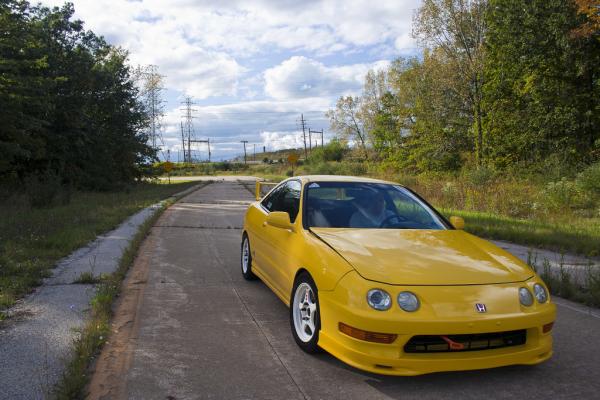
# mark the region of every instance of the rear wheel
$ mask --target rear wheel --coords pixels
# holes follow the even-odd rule
[[[248,237],[246,233],[243,234],[241,249],[241,268],[243,277],[247,280],[253,280],[257,278],[252,271],[252,260],[250,247],[250,243]]]
[[[290,318],[292,334],[298,346],[308,353],[318,353],[320,349],[317,344],[318,342],[320,326],[320,313],[318,299],[318,292],[315,284],[310,274],[303,272],[296,278],[292,292],[290,307]]]

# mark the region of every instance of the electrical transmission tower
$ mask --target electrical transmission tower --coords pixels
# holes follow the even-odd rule
[[[164,115],[164,101],[162,98],[162,93],[164,89],[163,82],[164,75],[158,73],[157,65],[139,66],[136,71],[137,78],[140,82],[140,90],[146,110],[150,119],[149,123],[148,140],[152,148],[157,150],[164,145],[161,128],[162,128],[162,119]]]
[[[203,140],[196,140],[193,122],[195,118],[194,114],[197,110],[193,108],[194,103],[191,96],[186,96],[184,101],[182,102],[183,106],[182,109],[183,113],[181,126],[182,146],[184,158],[184,162],[191,163],[193,162],[192,151],[191,149],[192,143],[206,143],[208,148],[208,162],[211,162],[211,155],[210,138]],[[187,151],[186,148],[186,143],[187,145]]]
[[[194,132],[193,119],[196,117],[192,114],[197,110],[193,108],[194,103],[191,96],[186,96],[183,102],[182,101],[183,107],[182,109],[183,113],[182,117],[183,119],[181,126],[182,132],[182,143],[184,155],[184,162],[188,163],[192,162],[191,146],[192,140],[195,140]],[[186,141],[187,143],[187,151],[186,148]]]

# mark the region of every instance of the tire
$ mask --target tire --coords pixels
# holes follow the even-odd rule
[[[319,332],[321,326],[320,319],[320,312],[317,287],[312,278],[307,272],[302,272],[297,277],[294,283],[290,303],[290,322],[293,337],[300,348],[306,352],[312,354],[322,351],[318,346]]]
[[[250,248],[250,244],[248,236],[245,232],[242,237],[241,250],[241,258],[240,256],[241,264],[241,269],[243,277],[247,280],[256,280],[256,277],[252,271],[252,258]]]

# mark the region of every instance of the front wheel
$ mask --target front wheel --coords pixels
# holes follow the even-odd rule
[[[252,271],[252,260],[250,247],[250,243],[248,237],[246,233],[243,234],[241,249],[241,268],[243,277],[247,280],[253,280],[257,278]]]
[[[318,353],[320,349],[317,344],[318,342],[320,326],[320,313],[318,299],[318,292],[313,279],[308,273],[302,272],[295,280],[290,303],[290,318],[292,334],[298,346],[308,353]]]

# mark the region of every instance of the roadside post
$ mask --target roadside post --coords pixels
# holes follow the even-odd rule
[[[171,183],[170,178],[170,173],[172,170],[174,166],[173,162],[167,161],[163,163],[163,168],[165,172],[167,172],[168,177],[168,181],[169,185]]]
[[[297,162],[298,162],[299,158],[298,154],[296,153],[290,153],[287,158],[288,162],[291,165],[292,169],[292,176],[294,176],[294,167]]]

